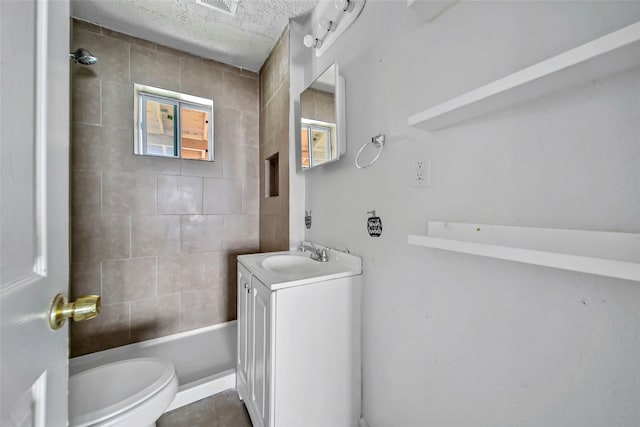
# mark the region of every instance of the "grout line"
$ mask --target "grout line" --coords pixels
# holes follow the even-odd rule
[[[178,83],[179,91],[184,93],[183,84],[182,72],[183,64],[182,58],[179,57],[178,60],[178,72],[179,74],[178,79]]]
[[[268,99],[263,108],[260,108],[260,106],[258,106],[259,111],[263,111],[273,100],[273,99],[283,86],[287,79],[284,79],[280,84],[273,92],[272,96]]]
[[[178,292],[177,294],[179,317],[179,322],[178,327],[181,332],[184,322],[183,318],[182,301],[182,293]]]
[[[154,215],[157,216],[159,215],[158,206],[158,201],[159,197],[158,190],[158,174],[156,174],[155,177],[154,181],[155,203],[155,207]]]
[[[241,214],[244,214],[245,210],[245,191],[246,183],[242,181],[240,181],[241,185]]]
[[[179,220],[179,254],[183,254],[182,246],[183,236],[182,227],[182,223],[183,215],[178,214]]]
[[[100,261],[103,262],[108,262],[127,261],[138,260],[150,258],[151,258],[155,257],[151,255],[144,255],[142,256],[126,258],[111,258],[106,260]],[[83,264],[81,263],[72,263],[75,264]]]
[[[159,257],[157,255],[155,258],[155,296],[158,297],[158,268],[159,260],[158,262]]]
[[[132,339],[132,305],[130,301],[125,302],[128,306],[128,341],[131,341]]]
[[[103,82],[101,78],[99,81],[100,85],[99,90],[99,106],[100,122],[100,126],[104,125],[103,124],[103,111],[102,107],[103,103]]]
[[[100,217],[103,217],[104,204],[103,197],[104,199],[103,184],[103,170],[99,170],[100,186],[99,193],[100,201]]]
[[[84,126],[97,127],[107,129],[123,130],[130,131],[133,129],[133,126],[127,128],[123,127],[106,125],[102,125],[98,123],[75,122],[74,122],[70,124]],[[161,158],[163,157],[158,157]]]
[[[100,264],[100,287],[99,291],[101,296],[104,295],[103,278],[103,261],[101,261]]]

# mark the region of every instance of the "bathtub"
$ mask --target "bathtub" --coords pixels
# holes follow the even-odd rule
[[[73,358],[70,360],[69,369],[70,375],[111,362],[138,357],[157,357],[167,359],[174,363],[179,381],[178,393],[167,411],[175,409],[236,386],[235,374],[236,342],[236,320],[225,323],[114,348]]]

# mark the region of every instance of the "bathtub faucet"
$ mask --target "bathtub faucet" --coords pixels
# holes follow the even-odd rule
[[[310,258],[317,261],[322,262],[328,262],[329,259],[328,256],[327,248],[318,248],[314,243],[310,242],[306,242],[302,241],[299,248],[301,252],[310,252]]]

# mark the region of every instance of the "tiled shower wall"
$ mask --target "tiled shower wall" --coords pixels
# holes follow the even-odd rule
[[[71,324],[71,356],[78,355],[236,319],[235,263],[237,254],[257,251],[259,246],[258,78],[256,74],[180,52],[79,21],[73,21],[72,51],[84,46],[100,59],[95,66],[72,65],[71,297],[95,293],[103,296],[103,309],[99,317],[91,321]],[[133,83],[145,84],[214,99],[215,162],[133,156]]]
[[[286,28],[260,71],[260,249],[264,252],[289,249],[289,92],[290,88],[289,79],[289,29]],[[278,153],[279,182],[277,196],[265,197],[265,160],[271,158]]]
[[[300,103],[301,107],[301,117],[331,123],[335,123],[336,119],[335,114],[335,102],[333,94],[315,89],[307,88],[301,95]]]

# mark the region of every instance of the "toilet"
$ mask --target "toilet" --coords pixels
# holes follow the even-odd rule
[[[150,427],[155,426],[157,420],[171,403],[177,393],[178,383],[174,365],[168,361],[156,358],[137,358],[107,364],[72,375],[69,379],[69,421],[71,427]]]

